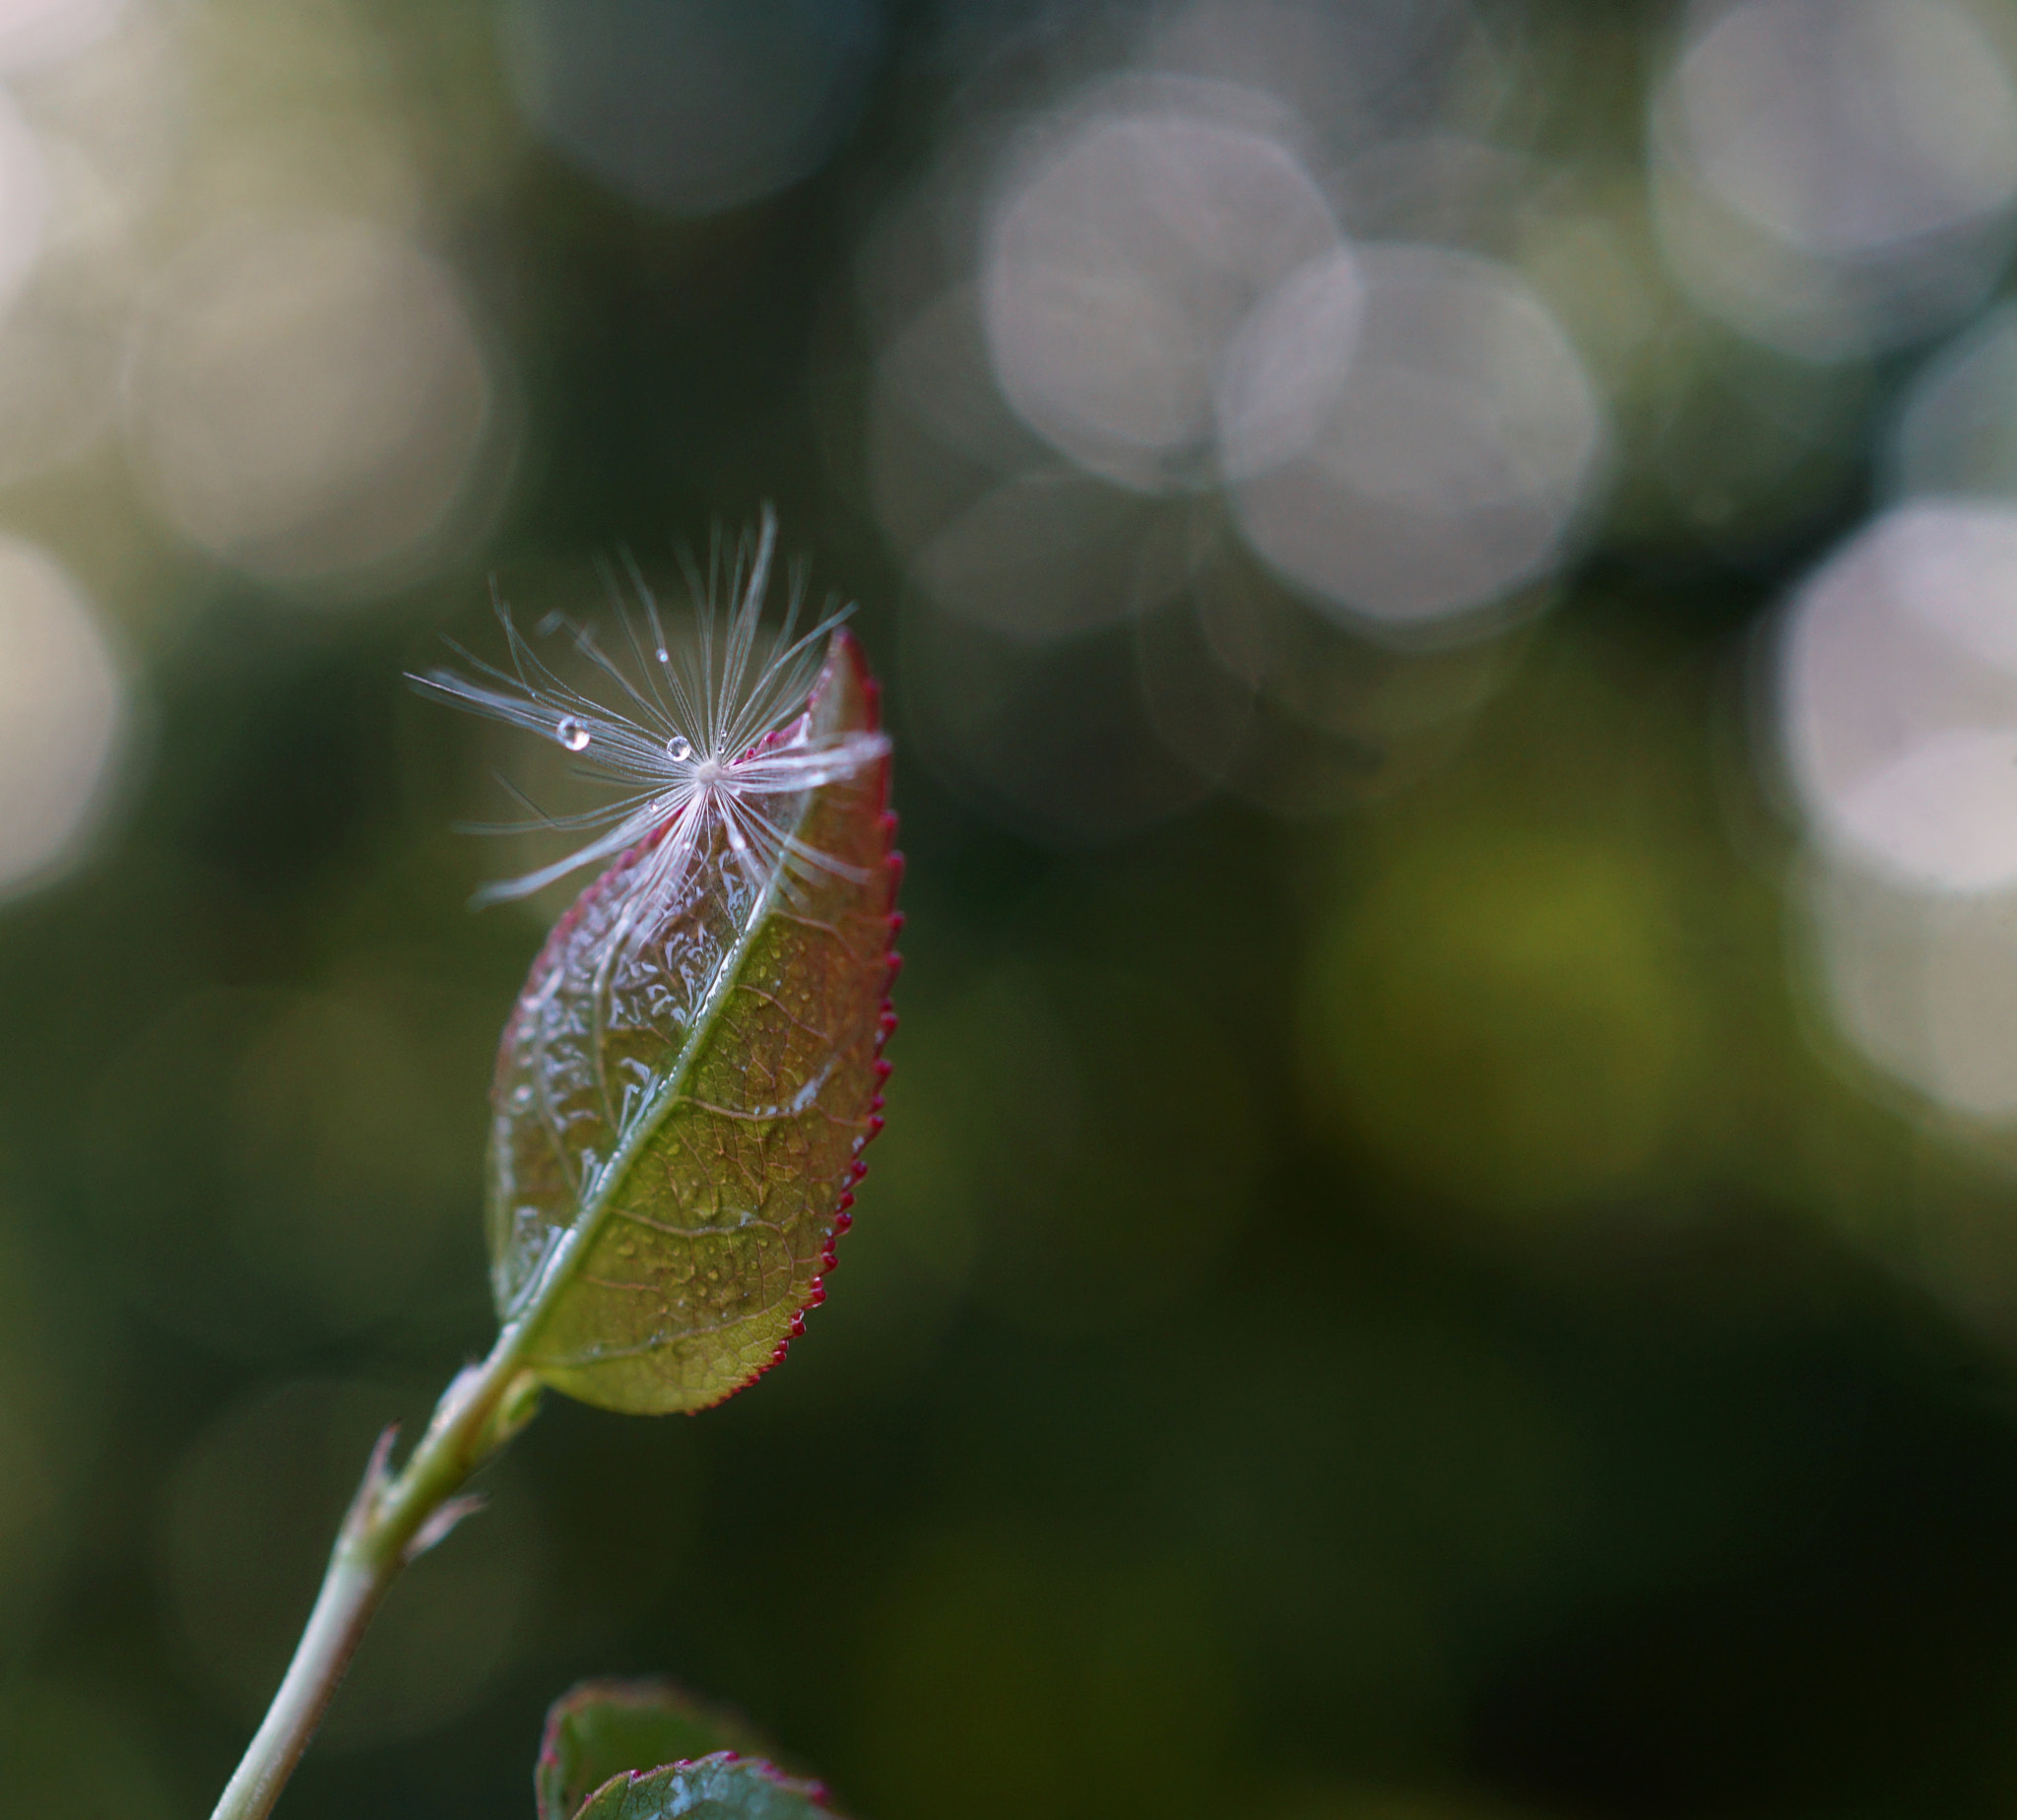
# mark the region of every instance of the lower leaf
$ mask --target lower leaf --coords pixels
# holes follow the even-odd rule
[[[746,1757],[766,1758],[776,1754],[766,1737],[737,1717],[706,1706],[669,1682],[656,1679],[633,1681],[589,1681],[572,1688],[550,1708],[535,1774],[538,1820],[572,1820],[590,1794],[623,1772],[644,1772],[729,1750]]]
[[[766,1763],[738,1758],[726,1752],[693,1763],[671,1765],[642,1775],[622,1774],[601,1788],[579,1813],[575,1820],[835,1820],[819,1786],[787,1778]]]

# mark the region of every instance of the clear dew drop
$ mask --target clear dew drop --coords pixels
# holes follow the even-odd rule
[[[564,717],[558,721],[555,730],[555,738],[566,749],[577,752],[586,748],[592,741],[590,731],[582,722],[572,717]]]
[[[521,1082],[513,1088],[509,1098],[510,1107],[516,1111],[523,1111],[531,1106],[534,1096],[533,1089],[529,1083]]]
[[[676,762],[686,762],[693,757],[693,748],[690,743],[683,736],[676,735],[666,743],[666,754]]]

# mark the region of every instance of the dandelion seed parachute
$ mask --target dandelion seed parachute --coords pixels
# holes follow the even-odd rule
[[[496,831],[598,830],[587,843],[556,863],[479,892],[479,904],[520,899],[583,868],[607,862],[645,841],[655,844],[626,874],[628,931],[647,932],[718,855],[756,892],[776,882],[788,895],[808,870],[848,870],[791,835],[788,801],[882,759],[890,749],[886,735],[856,731],[814,738],[803,710],[828,636],[853,609],[827,613],[803,633],[796,632],[801,604],[796,586],[780,627],[762,626],[776,545],[776,516],[766,507],[755,539],[739,545],[723,587],[719,552],[705,585],[695,575],[692,638],[670,637],[657,599],[632,566],[635,608],[617,602],[626,663],[605,652],[586,629],[569,626],[575,646],[608,685],[603,698],[568,683],[538,655],[501,600],[496,604],[513,667],[507,671],[461,652],[475,678],[445,668],[409,679],[424,693],[553,740],[584,759],[585,774],[621,792],[615,801],[576,816],[545,817]]]

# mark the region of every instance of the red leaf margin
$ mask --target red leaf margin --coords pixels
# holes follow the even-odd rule
[[[838,1268],[837,1246],[841,1236],[853,1227],[854,1188],[867,1176],[869,1166],[860,1153],[885,1127],[883,1085],[894,1068],[882,1052],[899,1022],[890,998],[904,960],[892,944],[906,919],[895,906],[905,867],[904,855],[893,846],[899,819],[888,807],[892,759],[887,754],[875,765],[876,814],[884,849],[880,863],[885,888],[883,913],[891,943],[885,948],[887,966],[874,1047],[878,1089],[870,1103],[867,1133],[858,1138],[848,1186],[839,1197],[821,1247],[821,1273],[810,1279],[805,1297],[794,1314],[789,1336],[778,1341],[767,1361],[703,1408],[712,1408],[748,1388],[786,1359],[792,1339],[805,1335],[807,1315],[825,1301],[825,1277]],[[870,668],[859,640],[844,626],[832,634],[827,660],[803,711],[813,715],[840,663],[847,663],[865,707],[865,732],[881,729],[881,684]]]

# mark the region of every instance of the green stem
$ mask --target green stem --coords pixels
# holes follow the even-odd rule
[[[439,1400],[426,1433],[398,1477],[388,1477],[385,1462],[392,1435],[382,1437],[340,1532],[317,1601],[283,1683],[213,1815],[213,1820],[264,1820],[314,1734],[367,1624],[404,1566],[441,1538],[472,1505],[454,1498],[473,1471],[529,1420],[538,1403],[538,1381],[521,1363],[524,1351],[601,1229],[620,1185],[684,1084],[768,916],[782,874],[769,878],[691,1023],[679,1054],[640,1113],[625,1124],[610,1158],[578,1184],[579,1203],[573,1222],[547,1252],[486,1361],[462,1372]]]
[[[280,1688],[216,1808],[212,1820],[264,1820],[311,1740],[369,1622],[404,1566],[442,1538],[477,1501],[455,1497],[472,1473],[527,1422],[537,1407],[538,1384],[518,1363],[526,1334],[523,1323],[507,1323],[487,1360],[460,1373],[439,1400],[426,1432],[405,1466],[395,1477],[387,1469],[394,1429],[381,1436],[338,1535],[316,1601]]]

